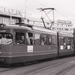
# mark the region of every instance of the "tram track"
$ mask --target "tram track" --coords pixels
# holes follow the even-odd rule
[[[18,67],[13,68],[15,67],[11,68],[0,68],[0,73],[12,70],[22,67],[22,66]],[[41,67],[41,65],[39,68],[33,69],[29,71],[25,72],[25,75],[27,74],[35,71],[46,67],[46,65],[44,66]],[[63,62],[61,63],[55,64],[58,65],[64,64],[63,63]],[[55,65],[51,65],[54,66],[55,66]],[[47,66],[49,66],[48,64]]]
[[[35,69],[29,71],[23,74],[25,75],[33,75],[34,72],[36,72],[43,70],[54,67],[55,66],[57,66],[62,64],[64,63],[59,63],[55,65],[54,64],[50,66],[50,65],[45,66]],[[49,66],[51,67],[46,67]],[[40,70],[40,69],[41,69],[42,70]],[[32,73],[33,74],[31,74],[31,73]]]
[[[50,69],[51,70],[53,67],[61,66],[63,64],[67,63],[69,60],[65,61],[56,62],[56,64],[54,63],[53,64],[48,64],[48,65],[43,66],[36,69],[31,70],[24,73],[22,74],[21,75],[44,75],[44,74],[40,74],[39,72],[42,72],[43,73],[42,71],[45,71],[45,70]],[[45,75],[47,75],[46,73]],[[48,74],[51,75],[51,74]],[[66,65],[65,65],[66,66]],[[20,74],[19,75],[20,75]]]
[[[20,64],[16,65],[15,64],[13,65],[7,65],[3,64],[1,65],[0,66],[0,73],[12,70],[16,69],[23,66],[24,65],[18,65]]]
[[[68,64],[64,64],[68,62],[67,60],[65,62],[63,61],[63,62],[62,61],[57,63],[56,64],[48,65],[46,67],[43,67],[35,71],[30,72],[30,73],[28,72],[28,74],[25,74],[25,75],[58,75],[58,73],[57,73],[58,71],[60,72],[61,70],[63,70],[63,72],[65,72],[65,69],[67,71],[75,67],[75,64],[70,63],[70,62]],[[62,66],[62,64],[65,65],[65,67]],[[47,69],[47,73],[45,74],[46,71]],[[39,73],[42,72],[43,74]],[[62,73],[61,75],[63,75]],[[58,66],[60,66],[58,67]],[[69,66],[69,67],[68,67]],[[66,67],[67,67],[67,68]],[[54,72],[55,71],[55,72]],[[49,74],[48,73],[49,73]],[[60,74],[59,74],[60,75]]]
[[[73,65],[68,67],[64,69],[55,75],[67,75],[68,72],[74,68],[75,68],[75,64]]]
[[[72,59],[70,58],[61,59],[49,61],[44,62],[35,64],[28,65],[16,67],[7,68],[3,68],[3,70],[0,70],[0,74],[3,75],[66,75],[66,73],[67,73],[71,70],[74,68],[75,70],[75,60],[74,62],[75,57],[73,58],[72,56]],[[68,75],[69,74],[67,74],[67,75]]]
[[[3,72],[15,69],[17,68],[13,68],[5,69],[0,68],[0,73]]]

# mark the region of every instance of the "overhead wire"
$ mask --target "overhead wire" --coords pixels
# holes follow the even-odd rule
[[[49,7],[43,4],[38,2],[39,1],[31,0],[34,2],[42,6],[43,7]],[[70,18],[68,16],[63,14],[64,13],[61,13],[55,9],[56,12],[61,15],[67,18]],[[51,12],[49,11],[47,14],[49,14]],[[44,19],[46,17],[45,15]],[[74,1],[75,2],[74,0],[71,1]]]
[[[34,2],[38,4],[43,7],[47,7],[48,8],[50,6],[47,6],[38,2],[34,0],[31,0]],[[68,15],[62,14],[64,13],[61,13],[57,10],[55,9],[56,12],[61,15],[67,18],[69,18]],[[50,22],[51,22],[50,18],[48,16],[50,12],[50,10],[47,14],[45,13],[47,15],[42,18],[45,18],[47,16]],[[72,1],[75,3],[75,1],[73,0]],[[41,16],[42,17],[42,13]]]
[[[34,2],[42,6],[47,7],[49,7],[45,5],[38,2],[34,0],[31,0]]]
[[[68,16],[63,14],[56,10],[56,12],[65,17],[69,17]]]

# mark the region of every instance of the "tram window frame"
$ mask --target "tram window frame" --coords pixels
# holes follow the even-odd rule
[[[26,35],[24,30],[24,32],[22,31],[15,31],[15,36],[14,34],[15,38],[15,44],[18,45],[18,44],[21,45],[25,45],[26,43],[25,39],[26,39],[25,35]],[[17,36],[17,38],[16,37],[16,33],[18,33]],[[19,36],[22,35],[23,34],[23,36]],[[16,39],[18,38],[18,40]]]
[[[34,33],[28,32],[26,32],[26,45],[34,45]]]

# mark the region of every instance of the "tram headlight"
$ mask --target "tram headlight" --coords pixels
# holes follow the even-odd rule
[[[0,28],[4,28],[5,24],[0,24]]]

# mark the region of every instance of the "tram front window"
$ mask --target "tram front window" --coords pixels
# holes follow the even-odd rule
[[[12,42],[12,35],[9,33],[0,33],[0,44],[4,44],[5,45],[13,43]]]
[[[15,43],[18,44],[25,44],[25,33],[23,32],[16,32],[15,37]]]

